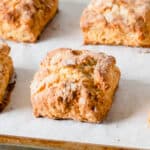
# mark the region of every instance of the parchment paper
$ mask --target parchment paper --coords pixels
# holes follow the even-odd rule
[[[148,116],[150,109],[150,54],[143,53],[139,52],[147,49],[137,48],[106,46],[83,46],[81,32],[80,33],[79,22],[80,16],[83,9],[87,5],[88,1],[60,0],[60,11],[52,22],[47,26],[38,42],[34,44],[21,44],[13,42],[8,42],[12,48],[11,56],[13,57],[15,67],[17,74],[17,84],[12,94],[10,103],[3,113],[0,114],[0,134],[20,136],[47,139],[80,142],[86,143],[101,144],[120,146],[150,149],[150,129],[148,126]],[[101,51],[116,57],[118,66],[120,67],[122,74],[119,87],[115,96],[112,108],[106,120],[101,124],[91,124],[72,121],[56,121],[42,118],[36,119],[32,114],[32,109],[30,101],[30,91],[29,87],[34,74],[38,68],[41,61],[48,51],[60,47],[65,47],[77,49],[85,49]]]

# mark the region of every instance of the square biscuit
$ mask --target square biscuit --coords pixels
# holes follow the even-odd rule
[[[116,65],[116,61],[114,57],[105,55],[104,53],[96,53],[84,50],[60,49],[49,52],[42,62],[39,71],[35,75],[33,80],[31,84],[31,100],[33,108],[33,112],[36,117],[47,117],[55,119],[70,119],[77,120],[85,122],[99,123],[104,119],[111,107],[113,100],[113,96],[118,85],[120,77],[120,71]]]
[[[4,98],[8,85],[13,73],[13,63],[11,57],[9,55],[10,47],[9,49],[8,45],[4,44],[0,44],[0,112],[1,110],[4,102]]]
[[[58,8],[58,0],[1,0],[0,5],[0,37],[4,39],[12,40],[20,42],[35,42],[38,38],[46,25],[50,20],[52,20],[56,13]]]
[[[84,43],[87,44],[97,44],[116,45],[137,46],[146,47],[150,47],[150,0],[92,0],[88,7],[84,10],[81,18],[80,25],[83,32],[84,39]]]

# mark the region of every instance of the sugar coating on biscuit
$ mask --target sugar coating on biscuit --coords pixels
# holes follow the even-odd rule
[[[38,116],[47,117],[57,119],[72,119],[81,121],[92,122],[101,122],[104,118],[111,107],[114,93],[119,81],[120,75],[120,70],[115,66],[116,62],[114,57],[106,55],[102,53],[94,53],[89,51],[81,50],[81,51],[69,49],[59,49],[49,52],[45,59],[42,61],[40,69],[35,75],[31,85],[31,98],[33,109],[34,114],[37,118]]]
[[[1,0],[0,5],[0,37],[4,39],[8,39],[17,41],[22,42],[35,42],[41,33],[47,23],[53,18],[57,11],[58,7],[58,0]]]
[[[84,43],[87,44],[101,44],[122,45],[150,47],[150,0],[92,0],[88,7],[84,10],[81,19],[80,25],[83,32],[84,39]]]

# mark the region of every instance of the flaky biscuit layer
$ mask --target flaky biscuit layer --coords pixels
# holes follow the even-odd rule
[[[57,11],[58,7],[58,0],[1,0],[0,5],[0,36],[5,39],[16,40],[14,41],[25,42],[35,42],[41,33],[47,23],[53,18]]]
[[[83,50],[79,51],[70,49],[59,49],[49,52],[45,59],[42,61],[40,69],[35,75],[31,85],[31,98],[33,109],[34,114],[37,118],[38,116],[47,117],[57,119],[71,119],[90,122],[101,122],[104,118],[111,107],[115,90],[118,85],[119,80],[120,76],[120,70],[115,66],[116,62],[114,57],[106,55],[102,53],[95,53],[88,51]]]
[[[88,7],[85,9],[82,15],[80,25],[81,23],[81,28],[83,32],[84,39],[84,43],[87,44],[100,44],[121,45],[138,46],[149,47],[150,45],[150,0],[92,0]]]
[[[13,73],[13,63],[11,57],[9,55],[10,47],[9,49],[8,45],[4,44],[0,44],[0,106],[3,102],[5,93],[10,80]]]

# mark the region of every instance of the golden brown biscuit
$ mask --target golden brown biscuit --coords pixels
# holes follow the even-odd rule
[[[37,117],[47,117],[57,119],[71,119],[88,122],[98,123],[102,121],[110,109],[112,104],[112,100],[115,90],[118,85],[119,80],[120,76],[120,70],[115,66],[116,62],[114,57],[106,55],[102,53],[95,53],[88,51],[82,50],[80,51],[68,49],[58,49],[48,53],[48,54],[41,64],[40,70],[37,72],[31,85],[31,98],[33,109],[34,115]]]
[[[84,38],[84,43],[87,44],[98,44],[119,45],[136,46],[149,47],[150,45],[150,0],[92,0],[88,7],[84,10],[83,15],[82,14],[80,25],[82,29]]]
[[[46,24],[53,18],[57,11],[58,7],[58,0],[1,0],[0,5],[0,36],[5,39],[16,40],[14,41],[25,42],[35,42],[41,33]]]
[[[9,55],[10,47],[9,49],[8,45],[4,44],[0,44],[0,106],[3,104],[4,96],[8,85],[13,73],[13,63],[11,57],[7,56]],[[1,110],[1,107],[0,108]]]

